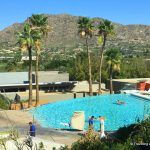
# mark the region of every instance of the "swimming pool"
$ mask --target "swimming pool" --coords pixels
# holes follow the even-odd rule
[[[42,127],[59,128],[69,128],[62,125],[61,122],[65,123],[69,123],[74,111],[84,111],[85,113],[85,129],[87,129],[88,125],[88,117],[93,115],[96,117],[100,116],[104,116],[106,117],[105,124],[105,130],[109,131],[113,131],[119,129],[117,128],[121,127],[134,123],[136,123],[138,119],[142,120],[146,114],[150,115],[150,101],[146,100],[143,99],[138,97],[125,94],[113,94],[111,95],[106,95],[96,96],[66,100],[58,102],[46,104],[33,109],[30,111],[38,121],[41,125]],[[96,130],[99,130],[99,124],[100,124],[98,120],[94,120],[94,126]],[[126,104],[120,105],[115,104],[116,100],[120,100],[126,102]]]

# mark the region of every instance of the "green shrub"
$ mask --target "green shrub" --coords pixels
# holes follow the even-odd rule
[[[72,148],[71,146],[71,150],[134,150],[135,148],[135,146],[131,145],[130,142],[123,143],[119,143],[114,140],[110,139],[101,139],[99,138],[99,134],[95,133],[93,129],[91,128],[89,128],[86,134],[84,135],[86,136],[81,137],[77,142],[73,143]]]
[[[110,149],[113,150],[137,150],[137,147],[135,145],[131,145],[131,143],[130,142],[126,142],[124,143],[120,144],[122,143],[115,143],[117,144],[110,143],[112,144]]]
[[[3,109],[8,110],[10,108],[11,100],[10,102],[9,98],[5,97],[4,95],[0,94],[0,109]]]
[[[136,124],[132,124],[126,127],[122,127],[117,130],[116,135],[117,139],[118,139],[124,142],[129,138],[130,134],[134,131],[135,125]]]
[[[71,150],[134,150],[144,148],[148,148],[148,147],[140,145],[140,143],[147,143],[147,145],[150,141],[150,118],[145,119],[147,120],[140,121],[136,124],[133,124],[126,127],[121,128],[117,131],[115,135],[117,139],[121,140],[123,142],[119,142],[115,140],[115,139],[108,136],[108,138],[104,139],[100,139],[98,134],[94,132],[95,131],[91,128],[88,129],[87,133],[76,142],[72,144]],[[137,142],[137,146],[136,144]]]
[[[100,139],[99,141],[99,136],[95,133],[92,127],[89,127],[86,134],[85,135],[85,136],[80,138],[77,142],[73,143],[72,148],[72,150],[78,150],[82,149],[86,150],[87,149],[89,150],[96,149],[97,145],[99,145]]]
[[[139,122],[136,124],[132,124],[126,127],[120,128],[116,133],[116,137],[124,142],[128,140],[128,139],[132,142],[138,143],[142,142],[143,143],[148,143],[150,140],[150,120],[148,117],[146,120]]]
[[[136,125],[135,126],[133,131],[130,135],[130,140],[131,138],[132,142],[137,143],[149,143],[150,141],[150,119],[149,118],[141,122]]]

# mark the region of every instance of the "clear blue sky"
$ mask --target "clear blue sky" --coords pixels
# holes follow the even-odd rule
[[[1,30],[8,26],[13,24],[14,23],[19,23],[23,22],[26,18],[30,16],[34,13],[59,14],[65,13],[77,16],[98,17],[108,19],[114,22],[120,23],[123,24],[143,24],[150,25],[150,0],[1,0],[0,3],[1,6],[0,11],[0,30]]]

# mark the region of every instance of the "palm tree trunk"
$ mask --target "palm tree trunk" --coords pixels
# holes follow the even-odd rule
[[[88,65],[89,79],[89,95],[92,96],[93,95],[92,90],[92,79],[91,66],[91,59],[90,55],[88,42],[88,38],[86,38],[86,45],[87,49],[88,61]]]
[[[36,82],[36,106],[40,105],[39,104],[39,88],[38,75],[38,70],[39,58],[39,54],[36,50],[36,66],[35,70]]]
[[[110,67],[110,94],[114,93],[113,92],[112,79],[112,75],[113,71],[112,68],[112,64]]]
[[[99,85],[98,94],[100,95],[102,93],[101,88],[101,80],[102,68],[103,58],[104,48],[105,50],[106,37],[104,36],[103,44],[100,52],[100,58],[99,71]]]
[[[28,107],[30,108],[32,105],[32,48],[30,47],[28,48],[29,60],[29,96]]]

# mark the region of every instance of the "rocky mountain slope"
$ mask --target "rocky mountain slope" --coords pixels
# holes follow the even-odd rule
[[[47,14],[48,18],[49,25],[53,27],[53,31],[48,34],[48,38],[44,41],[48,50],[51,47],[78,47],[82,45],[84,41],[80,39],[77,33],[78,33],[78,28],[77,21],[79,17],[69,15],[65,14],[60,14],[62,15],[48,15]],[[150,42],[150,26],[142,25],[123,25],[114,23],[116,35],[114,37],[110,38],[108,42],[107,41],[107,46],[115,46],[120,48],[123,52],[130,51],[139,51],[150,52],[149,44]],[[12,50],[16,45],[16,36],[15,34],[23,28],[23,23],[21,24],[17,23],[10,26],[1,31],[0,32],[0,50],[5,49],[10,49]],[[92,42],[91,43],[92,45],[96,45],[96,38],[93,38]]]

